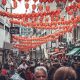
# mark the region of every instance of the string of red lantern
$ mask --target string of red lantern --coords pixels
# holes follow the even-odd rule
[[[47,12],[45,12],[41,13],[43,12],[29,14],[20,14],[12,13],[1,11],[0,10],[0,15],[3,16],[5,16],[11,18],[23,19],[24,18],[33,18],[41,16],[42,18],[42,16],[53,15],[59,15],[61,11],[61,9],[56,9],[58,10]]]
[[[38,1],[42,3],[43,2],[44,3],[48,3],[46,2],[51,3],[52,3],[54,0],[40,0]],[[66,3],[67,1],[67,0],[55,0],[55,1],[57,3],[62,3],[60,2]],[[74,1],[79,3],[80,1],[80,0],[76,0]],[[74,0],[68,0],[69,1],[67,2],[72,2]]]
[[[6,0],[2,0],[2,4],[5,6],[7,2]]]
[[[55,37],[55,36],[59,36],[64,34],[66,32],[71,31],[73,27],[71,26],[66,26],[63,30],[62,32],[62,28],[60,32],[60,30],[57,32],[52,34],[46,35],[48,36],[41,37],[35,38],[37,37],[33,38],[29,38],[16,36],[13,36],[13,38],[17,40],[21,43],[28,44],[32,44],[30,45],[34,44],[38,44],[40,41],[41,43],[45,41],[46,42],[53,40]]]
[[[10,20],[10,23],[17,24],[30,27],[34,28],[43,29],[54,29],[63,28],[63,24],[64,25],[68,25],[80,22],[80,16],[76,16],[76,17],[70,20],[62,20],[65,18],[63,18],[59,21],[55,22],[57,21],[51,21],[51,23],[37,23],[35,22],[31,23],[33,22],[28,22],[24,23],[23,21],[14,20]],[[60,26],[61,24],[62,26]]]
[[[16,48],[20,47],[19,48],[23,47],[23,49],[28,49],[35,48],[48,41],[44,40],[43,42],[40,42],[29,45],[21,44],[17,44],[15,45],[19,47]],[[70,26],[72,27],[69,29],[69,28],[67,28],[68,30],[66,30],[66,28],[60,31],[56,33],[55,32],[55,36],[57,36],[57,38],[49,39],[47,40],[49,41],[57,39],[61,34],[62,36],[64,32],[65,33],[71,30],[70,29],[71,29],[74,27]],[[51,35],[52,37],[52,34]],[[34,46],[33,47],[33,45],[34,45]]]

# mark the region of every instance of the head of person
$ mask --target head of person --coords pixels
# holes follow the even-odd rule
[[[76,80],[77,76],[77,75],[74,69],[70,67],[62,67],[58,68],[55,72],[53,76],[53,80]]]
[[[47,80],[48,74],[47,73],[47,69],[43,66],[39,66],[35,68],[34,75],[35,80]]]
[[[25,65],[26,63],[25,59],[24,61],[23,59],[22,64]]]

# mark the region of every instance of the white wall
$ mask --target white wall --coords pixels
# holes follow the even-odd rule
[[[3,43],[5,40],[5,31],[2,29],[0,29],[0,48],[3,48]]]
[[[10,33],[9,32],[5,32],[6,36],[5,37],[5,42],[6,42],[10,43]]]

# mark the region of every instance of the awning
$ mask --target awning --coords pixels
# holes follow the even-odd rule
[[[75,48],[68,53],[65,55],[73,55],[77,54],[78,51],[80,51],[80,48]]]
[[[74,55],[76,56],[80,56],[80,50]]]

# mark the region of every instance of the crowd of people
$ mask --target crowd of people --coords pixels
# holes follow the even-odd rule
[[[80,60],[76,58],[65,56],[61,58],[54,57],[56,58],[50,59],[41,59],[27,60],[24,58],[20,60],[18,59],[13,59],[12,57],[8,60],[5,62],[4,66],[0,66],[0,80],[80,80]]]

